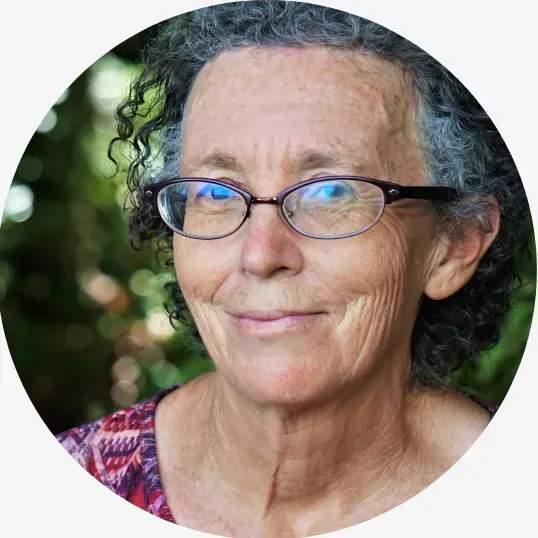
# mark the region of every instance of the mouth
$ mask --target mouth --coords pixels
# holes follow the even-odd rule
[[[235,326],[242,332],[250,335],[259,337],[290,333],[305,330],[313,326],[318,321],[320,317],[325,316],[326,312],[306,312],[269,310],[267,311],[251,311],[235,313],[231,314],[231,318]]]

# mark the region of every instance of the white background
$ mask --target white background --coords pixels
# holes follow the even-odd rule
[[[535,2],[522,0],[499,3],[485,0],[385,0],[327,1],[318,2],[351,11],[381,23],[415,42],[452,70],[481,102],[505,138],[521,173],[535,218],[538,205],[536,185],[538,127],[536,74],[537,62]],[[480,439],[453,469],[421,494],[391,512],[359,526],[335,534],[339,536],[364,536],[411,535],[415,537],[538,536],[536,483],[538,479],[538,446],[536,433],[538,404],[537,334],[534,325],[520,371],[500,411]],[[93,0],[89,2],[51,0],[41,1],[5,1],[0,9],[1,102],[0,149],[1,161],[0,208],[4,205],[6,193],[24,149],[47,110],[77,76],[116,44],[156,22],[211,2],[169,0],[145,1]],[[15,372],[2,331],[0,335],[0,477],[2,501],[0,505],[0,535],[11,538],[39,535],[63,537],[126,536],[198,536],[202,535],[167,523],[130,505],[93,480],[53,439],[30,402]]]

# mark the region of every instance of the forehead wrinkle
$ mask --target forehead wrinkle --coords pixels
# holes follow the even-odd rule
[[[321,168],[332,168],[342,164],[344,169],[353,168],[354,174],[374,176],[381,173],[386,176],[394,174],[395,164],[385,162],[395,146],[406,145],[402,139],[411,134],[411,139],[414,143],[414,97],[411,86],[400,68],[389,63],[358,53],[336,62],[345,70],[352,66],[356,76],[350,80],[347,89],[343,89],[342,98],[355,110],[355,114],[360,118],[359,129],[368,131],[376,127],[368,136],[374,135],[375,141],[370,138],[371,144],[362,143],[361,137],[353,143],[359,143],[361,147],[354,148],[346,136],[337,140],[325,140],[324,146],[338,146],[339,159],[340,163],[319,158],[305,157],[303,163],[298,163],[297,149],[289,154],[286,168],[314,170],[316,165],[325,165]],[[234,171],[239,171],[238,163],[247,173],[259,168],[264,160],[263,169],[275,171],[277,166],[284,172],[283,147],[277,143],[279,156],[275,159],[275,141],[272,136],[270,143],[271,148],[264,147],[264,155],[260,155],[258,149],[238,147],[235,155],[244,159],[248,156],[249,163],[243,161],[234,163]],[[189,102],[187,124],[192,117],[192,113],[204,112],[203,103],[196,102],[213,86],[201,84],[202,79],[208,82],[207,78],[213,74],[218,63],[224,59],[227,69],[235,70],[239,66],[246,68],[247,61],[237,63],[235,54],[225,53],[204,70],[203,75],[197,79],[194,98]],[[339,67],[333,73],[335,62],[324,62],[320,64],[320,74],[328,75],[328,79],[321,77],[325,89],[332,79],[340,87],[339,81],[343,72]],[[256,56],[256,69],[262,69],[265,50],[251,50],[246,59]],[[256,96],[255,105],[260,108],[256,78],[252,79],[252,73],[246,70],[248,82],[254,84],[252,97]],[[340,118],[343,133],[348,131],[347,118]],[[292,57],[296,52],[287,51],[287,57]],[[276,54],[268,60],[276,60],[280,55]],[[368,165],[369,170],[364,170],[364,164]],[[224,165],[223,161],[214,164]],[[328,152],[322,147],[321,152]],[[230,63],[233,55],[235,61]],[[297,74],[294,70],[294,81]]]
[[[275,155],[274,143],[267,149],[264,167],[259,167],[258,143],[253,145],[252,152],[245,151],[245,148],[227,149],[220,147],[211,149],[208,154],[195,159],[189,167],[190,172],[206,170],[219,170],[237,173],[246,178],[247,175],[270,171],[274,175],[277,171],[283,182],[287,183],[286,176],[296,177],[306,173],[318,170],[326,170],[337,174],[374,177],[380,173],[380,156],[372,153],[371,148],[366,155],[366,149],[352,148],[348,142],[336,137],[334,141],[327,142],[322,146],[318,146],[293,148],[290,141]],[[252,153],[247,160],[248,153]]]
[[[314,145],[310,147],[303,145],[297,148],[293,148],[292,143],[288,141],[280,154],[275,159],[271,160],[270,151],[268,155],[265,170],[278,171],[286,177],[281,178],[287,183],[286,176],[295,178],[309,172],[325,170],[331,175],[355,175],[372,177],[379,172],[379,156],[370,154],[367,156],[364,151],[360,152],[355,150],[343,141],[336,137],[334,141],[326,142],[322,146]]]

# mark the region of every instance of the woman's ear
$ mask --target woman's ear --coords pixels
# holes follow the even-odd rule
[[[464,286],[472,277],[479,263],[499,233],[500,225],[500,210],[498,201],[491,195],[486,200],[485,209],[477,216],[475,221],[466,226],[462,233],[452,236],[441,236],[437,239],[432,252],[431,262],[424,288],[424,292],[430,299],[441,300],[451,296]]]

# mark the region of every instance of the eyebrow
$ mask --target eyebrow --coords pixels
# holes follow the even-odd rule
[[[329,151],[327,152],[309,149],[300,151],[295,160],[294,167],[297,172],[302,172],[310,170],[327,168],[340,167],[345,164],[337,153]]]
[[[342,171],[342,175],[348,175],[362,177],[376,177],[379,171],[372,167],[368,162],[354,158],[348,153],[344,153],[344,158],[339,152],[328,150],[329,151],[307,149],[299,152],[295,161],[294,168],[296,173],[307,172],[319,169],[338,169],[337,175]]]
[[[194,164],[193,168],[196,169],[209,167],[210,168],[215,168],[243,172],[243,169],[236,157],[233,154],[223,150],[215,150]]]

